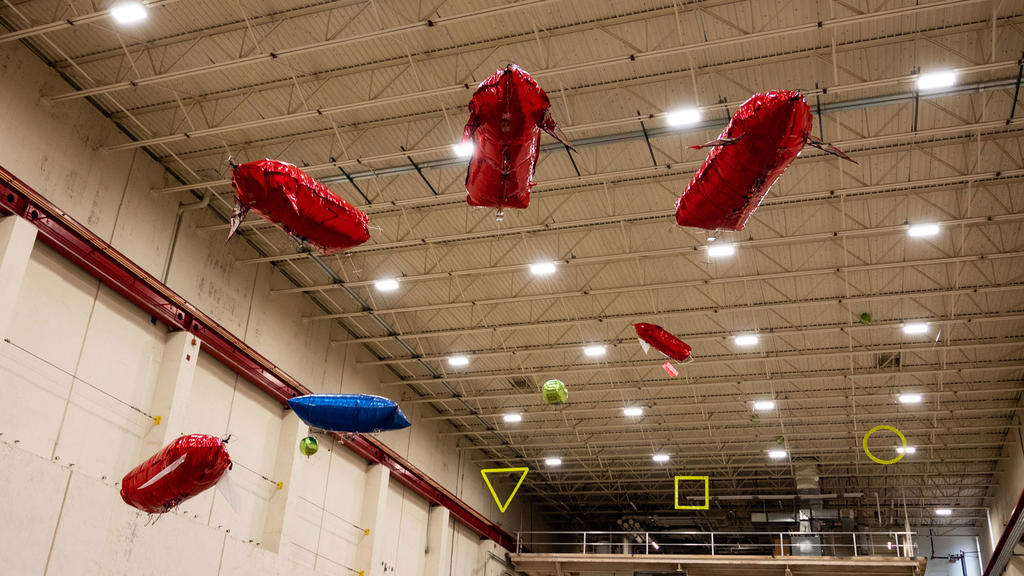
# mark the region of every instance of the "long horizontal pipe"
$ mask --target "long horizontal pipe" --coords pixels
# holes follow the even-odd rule
[[[469,82],[356,102],[329,106],[231,124],[166,135],[105,147],[109,151],[121,150],[217,135],[240,130],[351,112],[384,105],[404,103],[429,98],[434,99],[448,95],[470,93],[477,82]],[[818,23],[809,23],[778,31],[768,31],[683,46],[603,59],[546,69],[535,70],[532,74],[535,78],[569,73],[681,53],[706,50],[724,45],[754,41],[762,37],[788,34],[819,29]],[[123,82],[68,93],[47,98],[53,103],[120,90],[139,85],[176,80],[197,73],[203,73],[222,68],[223,64],[212,64],[195,69],[180,71],[133,81]],[[901,16],[935,8],[984,1],[980,0],[946,0],[923,5],[893,9],[876,13],[836,19],[825,22],[827,26],[855,23],[860,24],[867,20]],[[1016,66],[1016,60],[957,68],[956,72],[962,74],[994,70]],[[893,78],[859,83],[857,89],[876,88],[894,83],[914,81],[918,75],[912,74]],[[234,66],[273,59],[270,52],[232,61]],[[804,94],[813,95],[841,92],[843,88],[837,87],[809,90]],[[280,51],[274,54],[282,55],[285,51]],[[528,4],[528,0],[518,4]]]
[[[574,255],[554,261],[560,266],[578,266],[661,257],[674,257],[701,252],[706,246],[690,246],[643,250],[578,257]],[[443,280],[460,277],[521,272],[529,269],[531,262],[449,270],[431,273],[406,275],[399,278],[403,285],[413,282]],[[851,229],[795,236],[807,240],[850,237],[901,232],[910,228],[909,224]],[[270,290],[275,295],[327,291],[347,288],[366,287],[374,285],[374,279],[352,281]],[[937,221],[943,227],[974,224],[1012,222],[1024,218],[1023,214],[1003,214]],[[945,184],[954,184],[966,181],[977,182],[982,174],[973,174],[960,177],[908,181],[900,190],[915,188],[929,188]],[[787,243],[791,237],[757,239],[732,242],[739,247],[764,245],[770,242]],[[373,312],[380,314],[405,312],[432,309],[413,306],[394,309],[378,309]],[[836,195],[857,191],[862,193],[878,188],[877,186],[837,189]],[[1017,176],[1024,177],[1024,169],[1002,173],[991,172],[984,174],[1009,178]],[[354,317],[369,314],[369,310],[329,315],[334,318]],[[430,305],[454,307],[472,305],[470,302]],[[756,279],[756,275],[743,278]],[[523,296],[525,300],[534,296]],[[310,320],[320,316],[310,316]]]
[[[481,334],[569,325],[573,326],[606,322],[610,320],[632,321],[651,316],[652,312],[643,310],[620,313],[589,316],[582,316],[577,318],[495,324],[483,326],[458,328],[364,337],[338,341],[348,343],[386,342],[398,337],[405,339],[412,338],[434,338],[470,334]],[[660,318],[744,310],[774,309],[809,304],[818,305],[904,298],[908,295],[913,296],[940,292],[936,290],[908,291],[883,294],[869,294],[846,297],[836,297],[794,300],[737,306],[713,306],[660,310],[656,313]],[[818,269],[819,274],[845,273],[861,271],[984,261],[989,260],[1012,259],[1024,257],[1024,252],[1008,252],[995,254],[966,256],[852,266],[845,266],[829,269]],[[651,285],[649,289],[659,289],[661,285]],[[709,278],[707,284],[712,284]]]
[[[536,354],[560,353],[568,351],[580,354],[584,345],[600,344],[610,347],[629,345],[634,350],[638,350],[636,337],[630,336],[609,341],[590,340],[585,343],[559,344],[543,344],[528,348],[504,348],[499,345],[493,348],[473,350],[460,350],[459,352],[473,358],[500,356],[524,357]],[[801,335],[808,336],[820,334],[851,333],[873,330],[890,330],[903,326],[906,322],[900,321],[873,322],[869,324],[812,324],[796,325],[772,330],[766,335],[774,337],[790,335]],[[450,354],[436,354],[413,357],[398,357],[356,363],[360,366],[390,365],[418,361],[446,361]],[[692,346],[698,343],[724,342],[735,335],[737,331],[719,331],[688,334],[685,341]],[[929,293],[928,296],[975,293],[989,293],[1013,290],[1024,290],[1024,283],[1008,286],[994,286],[944,290],[941,294]],[[731,361],[744,360],[733,355],[709,355],[697,354],[687,363],[688,367],[705,362],[714,364],[727,359]],[[845,348],[842,353],[850,355],[896,351],[888,349],[885,345],[875,345],[863,350]],[[933,319],[931,325],[946,326],[972,322],[972,319],[955,319]],[[767,353],[756,357],[761,360],[799,357],[788,353]],[[1000,320],[1024,319],[1024,314],[1009,314],[996,317]],[[929,348],[924,346],[912,346],[902,349],[909,352],[921,347],[926,350],[935,348],[933,342]],[[608,365],[607,360],[590,361],[603,369]],[[652,366],[665,362],[664,358],[641,364]],[[975,318],[981,322],[990,317]],[[563,367],[559,367],[550,367],[553,371]]]
[[[325,314],[306,316],[306,320],[320,320],[439,310],[444,310],[582,296],[614,294],[729,283],[812,276],[839,272],[834,268],[667,282],[653,284],[587,289],[442,303]],[[731,243],[738,248],[781,245],[806,241],[826,241],[845,237],[880,236],[903,232],[911,227],[907,224],[873,228],[855,229],[755,240],[743,240]],[[573,257],[555,261],[560,266],[583,265],[664,257],[676,258],[705,256],[705,246],[694,246],[621,253],[588,257]],[[480,274],[520,272],[529,268],[530,264],[524,263],[467,270],[459,270],[404,277],[400,279],[403,284],[411,281],[446,280],[457,277],[474,275],[472,270],[480,270]],[[1000,224],[1024,221],[1024,214],[1008,214],[942,221],[936,223],[943,227],[979,224]],[[275,290],[272,294],[288,294],[334,290],[338,284],[323,285]],[[373,285],[373,280],[339,283],[348,288]]]
[[[403,151],[303,166],[305,172],[313,174],[321,171],[348,168],[352,180],[364,180],[415,172],[406,160],[407,156],[434,155],[439,154],[452,155],[450,145],[408,149]],[[922,94],[913,91],[827,103],[822,106],[822,113],[829,114],[909,101],[915,98],[929,99],[958,94],[1012,88],[1016,83],[1015,76],[1001,79],[959,85]],[[438,204],[464,200],[464,193],[451,193],[436,196],[370,203],[356,206],[365,212],[372,213],[379,210]],[[725,126],[729,119],[712,119],[685,128],[653,127],[647,131],[651,137],[717,130]],[[574,146],[587,147],[613,142],[637,140],[643,137],[640,130],[574,140]],[[231,179],[217,179],[201,182],[153,189],[153,193],[164,194],[231,186]],[[565,127],[567,134],[619,125],[635,125],[638,121],[636,115],[619,119],[597,121]],[[418,163],[421,168],[434,169],[468,164],[468,159],[448,158]],[[833,87],[829,92],[847,92],[876,86],[876,82],[855,83]],[[734,109],[742,102],[725,102],[701,107],[705,111]],[[392,160],[401,162],[396,165],[364,171],[364,166]],[[349,181],[345,176],[328,176],[317,179],[325,184]],[[541,144],[541,151],[549,152],[563,149],[559,143]],[[976,129],[980,126],[998,127],[1004,125],[996,122],[973,124]],[[660,113],[641,118],[646,120],[663,118],[666,114]],[[1015,61],[1000,62],[999,67],[1014,67]],[[923,130],[912,134],[922,137],[931,131]],[[888,80],[893,83],[903,81],[904,76]],[[848,147],[857,140],[837,143]],[[538,187],[551,186],[545,182],[539,182]],[[810,96],[816,93],[812,91],[804,94]],[[664,167],[652,167],[658,171]]]
[[[554,413],[544,406],[531,405],[522,407],[508,407],[500,411],[470,413],[453,413],[422,417],[422,421],[442,421],[469,418],[501,418],[510,411],[520,413],[528,423],[539,423],[571,417],[581,420],[587,419],[587,414],[606,415],[609,411],[621,409],[627,405],[637,405],[659,413],[669,408],[686,407],[699,408],[725,406],[734,408],[738,405],[735,397],[742,394],[736,393],[725,393],[713,395],[701,395],[699,404],[695,404],[692,397],[646,398],[627,402],[620,398],[587,401],[586,405],[592,407],[582,408],[569,404]],[[951,386],[974,386],[993,383],[1006,384],[1018,384],[1015,379],[991,380],[945,383],[943,389],[929,392],[929,397],[941,397],[955,395],[990,394],[1024,392],[1024,389],[1016,387],[955,389]],[[826,401],[839,400],[843,401],[886,398],[890,402],[893,395],[868,393],[862,395],[849,393],[835,394],[819,394],[820,390],[811,390],[801,389],[801,392],[815,393],[813,400],[817,401],[822,400]],[[778,404],[782,405],[777,410],[785,410],[784,405],[801,399],[784,398],[790,391],[781,386],[782,382],[776,382],[773,391]],[[775,411],[764,413],[763,418],[768,421],[776,418]],[[708,400],[723,397],[729,400]],[[678,399],[684,403],[674,403]]]
[[[545,434],[552,430],[583,431],[590,429],[600,431],[610,429],[636,430],[669,415],[702,418],[693,424],[694,429],[705,429],[709,421],[704,421],[702,410],[716,408],[713,424],[720,429],[751,426],[749,401],[735,399],[761,395],[742,392],[718,395],[729,399],[709,402],[703,397],[698,400],[688,397],[683,398],[635,397],[628,402],[621,399],[605,402],[603,407],[571,410],[567,407],[555,413],[535,404],[528,409],[509,408],[504,412],[476,414],[484,419],[492,417],[495,421],[510,410],[523,416],[525,424],[499,424],[504,434]],[[895,397],[891,392],[856,394],[815,394],[806,399],[817,403],[839,401],[820,410],[844,410],[854,405],[858,409],[869,409],[874,407],[891,406]],[[777,408],[758,414],[758,423],[789,423],[792,417],[798,422],[807,408],[799,403],[805,399],[784,397],[787,392],[774,389]],[[954,401],[970,395],[1020,394],[1024,387],[1013,386],[978,390],[936,390],[927,392],[929,399],[954,397]],[[628,419],[628,424],[609,425],[608,413],[615,414],[615,418],[621,417],[618,409],[628,405],[643,407],[645,411],[642,417]],[[441,432],[440,436],[463,436],[480,434],[482,430],[458,429],[452,432]],[[583,422],[599,421],[602,425],[588,428]],[[438,416],[433,420],[450,420],[454,418]],[[574,417],[571,427],[566,423],[569,416]],[[988,397],[969,402],[987,402]],[[600,402],[586,401],[587,406]],[[729,419],[738,415],[743,417]]]
[[[382,243],[365,244],[348,250],[346,254],[356,255],[366,253],[418,249],[432,245],[446,245],[519,236],[524,234],[539,235],[588,228],[597,228],[632,223],[666,221],[674,217],[674,212],[667,209],[572,220],[550,222],[503,228],[497,228]],[[837,202],[850,195],[840,195],[838,190],[829,190],[769,198],[762,204],[762,209],[773,209],[789,204],[819,202]],[[857,188],[853,194],[879,196],[898,191],[914,189],[912,182],[897,182]],[[580,186],[568,187],[558,191],[562,194],[579,192],[582,188],[599,187],[610,181],[603,180],[603,174],[592,178],[586,176],[567,178],[563,180],[578,182]],[[301,259],[309,256],[304,252],[289,253],[239,260],[240,264],[253,264]],[[974,179],[967,176],[958,177],[965,181],[986,180],[1006,180],[1018,178],[1024,175],[1024,169],[989,172]],[[687,172],[674,172],[675,166],[671,168],[644,168],[639,170],[653,177],[689,177]],[[966,132],[974,127],[958,127],[934,130],[946,132]],[[1001,128],[1008,125],[1005,120],[983,123]],[[924,137],[928,131],[923,130],[916,133],[906,133],[907,137]],[[1010,122],[1014,125],[1024,124],[1024,117]],[[205,229],[210,230],[224,229],[223,225],[214,225]],[[895,139],[905,135],[901,134],[878,138]],[[825,156],[812,156],[810,160],[824,160]],[[694,163],[688,169],[697,170],[698,164]],[[253,220],[255,224],[262,225],[266,223]]]
[[[39,228],[39,239],[104,284],[163,323],[171,330],[184,330],[196,335],[202,341],[202,349],[286,407],[288,398],[309,394],[309,390],[201,311],[147,273],[140,267],[4,169],[0,167],[0,214],[15,214]],[[433,504],[445,506],[457,520],[479,535],[493,540],[507,549],[512,549],[514,538],[380,441],[368,434],[340,440],[342,444],[371,463],[386,466],[396,480]]]
[[[839,379],[849,380],[867,378],[890,377],[894,374],[890,371],[845,371],[808,375],[796,375],[785,373],[759,378],[752,374],[740,374],[730,378],[716,377],[709,377],[705,380],[692,378],[682,383],[670,380],[649,380],[638,383],[653,390],[663,390],[676,388],[695,389],[711,387],[716,388],[738,384],[768,384],[783,380],[789,382],[812,381]],[[965,372],[1018,370],[1024,367],[1024,361],[996,361],[988,363],[984,366],[951,368],[947,367],[922,369],[918,368],[901,369],[898,374],[903,377],[946,374],[959,375]],[[494,392],[467,394],[462,394],[457,397],[434,395],[409,399],[404,402],[412,404],[460,400],[493,401],[526,398],[535,400],[536,394],[533,390],[524,392]],[[621,389],[623,383],[618,381],[601,384],[589,384],[584,388],[577,389],[576,394],[589,394]]]
[[[0,34],[0,44],[20,40],[77,26],[110,19],[110,10],[100,10],[49,23]],[[148,9],[156,8],[177,2],[179,0],[144,0],[140,3]]]

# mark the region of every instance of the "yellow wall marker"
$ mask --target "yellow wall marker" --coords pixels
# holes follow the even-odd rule
[[[704,510],[709,509],[709,476],[675,476],[674,482],[675,494],[674,506],[678,510]],[[691,505],[681,506],[679,503],[679,480],[702,480],[704,484],[704,496],[705,500],[703,505],[699,506],[689,506]]]
[[[481,474],[501,513],[504,513],[522,484],[529,470],[527,467],[517,467],[515,468],[487,469],[481,470]],[[497,495],[487,475],[489,473],[508,473],[510,472],[521,472],[522,474],[518,482],[508,498],[503,504]]]

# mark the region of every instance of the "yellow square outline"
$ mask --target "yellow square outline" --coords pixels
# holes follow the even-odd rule
[[[708,476],[675,476],[674,479],[675,496],[674,503],[675,509],[680,510],[705,510],[709,509],[709,486],[710,484]],[[679,488],[678,486],[679,480],[704,480],[704,491],[705,501],[702,506],[679,506]]]

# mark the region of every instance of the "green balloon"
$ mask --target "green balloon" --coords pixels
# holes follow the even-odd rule
[[[299,448],[300,452],[308,457],[317,453],[319,447],[317,439],[313,436],[309,436],[300,440]]]

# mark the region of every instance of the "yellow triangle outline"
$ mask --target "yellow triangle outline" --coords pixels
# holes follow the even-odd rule
[[[525,479],[529,471],[529,467],[516,467],[514,468],[486,469],[481,469],[481,474],[501,513],[505,512]],[[522,472],[523,474],[510,495],[504,504],[501,503],[487,475],[489,473],[505,473],[508,472]]]

